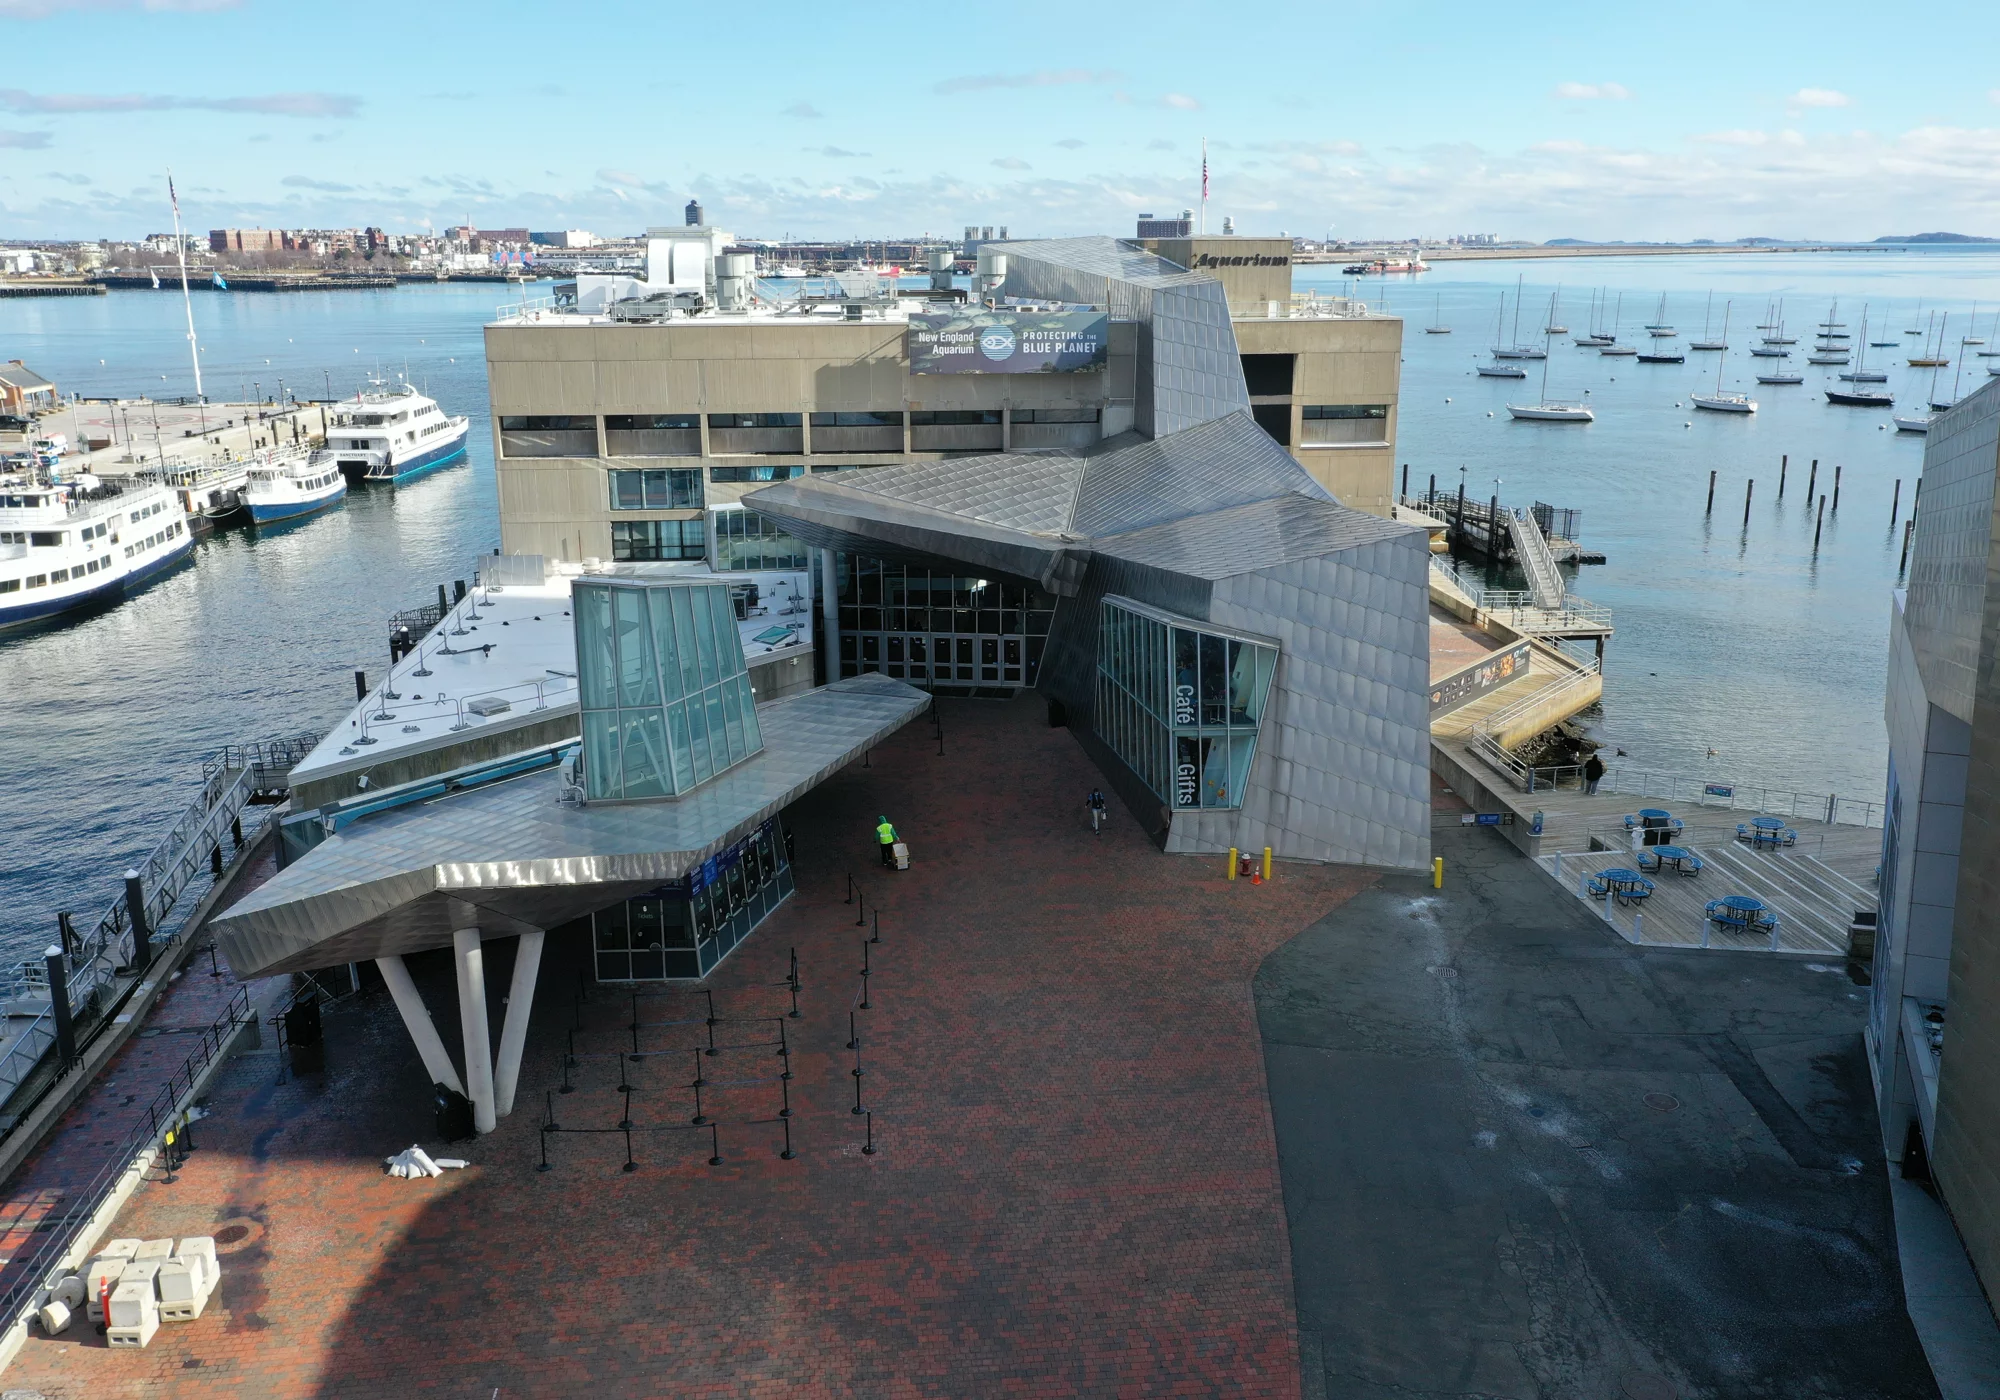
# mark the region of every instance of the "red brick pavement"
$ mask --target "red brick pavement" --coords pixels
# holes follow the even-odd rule
[[[0,1188],[0,1220],[8,1229],[0,1241],[0,1278],[12,1283],[4,1268],[17,1255],[29,1254],[38,1242],[24,1226],[58,1208],[72,1193],[90,1183],[116,1151],[123,1149],[168,1080],[183,1067],[199,1033],[220,1018],[238,984],[225,964],[193,952],[148,1009],[144,1024],[110,1059],[86,1093],[59,1118],[48,1138]],[[249,864],[236,879],[237,897],[257,887],[276,870],[274,855],[268,853]],[[196,934],[197,945],[206,944],[205,936]]]
[[[385,995],[376,991],[330,1014],[328,1076],[274,1085],[268,1056],[231,1066],[202,1147],[176,1183],[143,1187],[114,1227],[120,1235],[216,1233],[225,1252],[222,1292],[201,1321],[163,1329],[145,1353],[110,1353],[94,1335],[32,1339],[3,1382],[54,1396],[1121,1396],[1300,1394],[1290,1259],[1250,981],[1265,954],[1372,880],[1366,871],[1288,865],[1265,887],[1223,882],[1218,861],[1161,856],[1124,812],[1093,839],[1081,798],[1100,778],[1068,734],[1044,727],[1038,702],[947,704],[947,758],[918,723],[794,808],[801,892],[712,976],[720,1016],[782,1009],[787,947],[797,946],[805,975],[804,1018],[789,1022],[798,1159],[782,1161],[769,1046],[704,1058],[706,1078],[766,1081],[707,1093],[727,1162],[710,1167],[705,1134],[641,1131],[628,1174],[621,1135],[557,1135],[548,1174],[534,1171],[542,1091],[556,1084],[574,984],[552,939],[516,1113],[465,1152],[473,1168],[419,1184],[381,1176],[378,1160],[424,1128],[421,1071]],[[872,1010],[862,1013],[864,1098],[875,1110],[879,1154],[862,1155],[845,1025],[862,953],[842,877],[851,869],[881,901],[883,942],[870,950]],[[639,1061],[631,1114],[644,1127],[684,1121],[693,1057]],[[552,1100],[565,1127],[611,1127],[623,1112],[613,1061],[584,1059],[576,1093]],[[603,1054],[628,1035],[629,1001],[600,989],[587,1004],[578,1051]],[[885,811],[912,842],[916,867],[896,876],[874,867],[872,824]],[[445,959],[418,969],[447,1044],[456,1036]],[[699,1014],[697,999],[682,992],[641,1002],[646,1023]],[[706,1034],[699,1025],[641,1030],[649,1051]],[[764,1039],[768,1024],[719,1026],[725,1046]],[[505,986],[505,944],[496,944],[488,976]]]

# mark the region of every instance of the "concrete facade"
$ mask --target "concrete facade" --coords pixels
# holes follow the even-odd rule
[[[1180,379],[1215,380],[1219,366],[1204,361],[1226,356],[1242,397],[1238,356],[1257,356],[1287,379],[1285,393],[1249,395],[1255,417],[1343,503],[1386,518],[1390,507],[1402,322],[1378,315],[1292,315],[1287,240],[1183,240],[1189,262],[1241,256],[1265,261],[1163,277],[1112,306],[1104,268],[1056,275],[1045,253],[1085,242],[1142,252],[1107,239],[997,245],[1012,260],[1004,295],[1055,297],[1111,305],[1110,351],[1106,368],[1072,373],[913,375],[905,346],[907,310],[871,305],[858,317],[706,313],[629,324],[596,315],[518,316],[487,327],[486,342],[503,550],[560,560],[613,559],[613,522],[694,519],[773,479],[896,463],[942,460],[973,453],[1080,448],[1125,431],[1168,432],[1243,405],[1181,404],[1175,396]],[[702,506],[613,511],[609,473],[617,468],[699,471]],[[630,455],[607,417],[693,414],[698,426],[679,436],[670,455]],[[524,456],[500,429],[503,418],[556,417],[589,423],[559,448]],[[714,427],[711,414],[796,414],[796,429],[762,431],[761,438]],[[1322,405],[1383,409],[1383,416],[1333,424],[1340,436],[1370,441],[1330,441],[1305,411]],[[864,427],[813,421],[815,415],[887,414],[892,422]],[[1141,375],[1158,386],[1158,421],[1135,397]],[[992,423],[926,423],[928,414],[997,414]]]
[[[1886,709],[1891,751],[1881,877],[1881,913],[1873,964],[1869,1050],[1886,1151],[1896,1159],[1920,1147],[1988,1292],[2000,1278],[2000,917],[2000,703],[1996,703],[1996,652],[2000,652],[2000,556],[1995,484],[2000,467],[2000,384],[1990,383],[1932,422],[1907,590],[1893,601]]]

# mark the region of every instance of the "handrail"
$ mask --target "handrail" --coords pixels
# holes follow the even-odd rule
[[[1566,589],[1538,523],[1517,509],[1508,514],[1507,522],[1517,556],[1530,582],[1530,591],[1539,607],[1551,609],[1561,608]]]
[[[125,1173],[144,1152],[159,1143],[164,1132],[175,1125],[178,1108],[203,1073],[218,1057],[238,1028],[253,1018],[248,988],[236,987],[223,1013],[204,1032],[180,1067],[174,1071],[146,1108],[146,1122],[133,1130],[120,1150],[107,1158],[81,1190],[66,1191],[64,1212],[51,1223],[48,1219],[38,1222],[35,1233],[40,1243],[21,1263],[17,1274],[0,1292],[0,1319],[10,1324],[40,1303],[40,1294],[68,1270],[62,1263]],[[0,1267],[14,1272],[14,1260]]]

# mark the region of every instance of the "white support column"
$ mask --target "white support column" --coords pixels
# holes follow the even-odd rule
[[[545,935],[541,930],[530,930],[520,935],[511,980],[507,1009],[504,1017],[494,1078],[495,1113],[506,1117],[512,1110]]]
[[[459,928],[452,933],[456,961],[468,1098],[472,1102],[475,1130],[483,1135],[496,1128],[492,1053],[486,1005],[480,930],[476,928]]]
[[[377,959],[377,965],[392,996],[431,1080],[461,1094],[465,1091],[401,955],[389,955]]]

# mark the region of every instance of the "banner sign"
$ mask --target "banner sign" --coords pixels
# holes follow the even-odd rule
[[[1086,371],[1102,367],[1108,360],[1108,312],[1096,311],[1010,312],[979,309],[939,313],[911,313],[907,338],[911,374],[956,374],[979,373],[1032,374]]]
[[[1480,661],[1435,682],[1430,691],[1430,711],[1433,717],[1461,706],[1485,691],[1509,681],[1528,668],[1531,649],[1529,642],[1524,641],[1501,651],[1496,651]]]
[[[1734,786],[1722,784],[1710,783],[1704,786],[1704,796],[1708,796],[1724,798],[1734,798]]]

